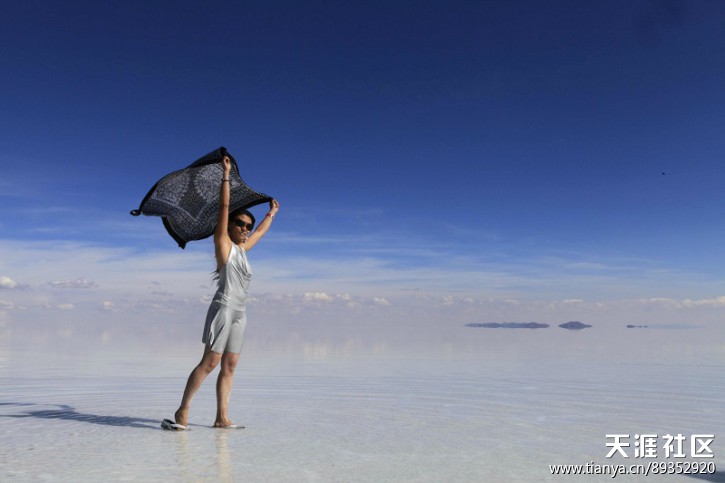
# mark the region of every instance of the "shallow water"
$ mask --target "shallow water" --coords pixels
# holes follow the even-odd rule
[[[332,351],[261,355],[253,350],[243,354],[235,379],[230,417],[246,430],[217,430],[210,427],[215,413],[214,381],[208,380],[195,398],[190,417],[191,432],[162,432],[158,423],[173,413],[196,354],[142,354],[120,351],[89,356],[61,351],[36,353],[5,348],[0,352],[0,481],[162,481],[170,478],[191,481],[555,481],[580,477],[551,476],[548,464],[640,464],[644,460],[607,459],[606,434],[715,434],[713,462],[725,466],[720,437],[725,435],[721,411],[725,390],[721,346],[708,333],[679,335],[672,331],[659,337],[676,339],[671,346],[659,342],[656,347],[623,357],[612,348],[608,357],[601,338],[553,331],[544,336],[526,332],[466,333],[468,344],[487,339],[487,351],[470,351],[465,343],[456,350],[418,350],[329,355]],[[552,345],[537,351],[511,352],[533,337]],[[577,349],[562,352],[555,344],[578,337]],[[619,476],[626,481],[650,481],[663,476]],[[588,476],[589,481],[612,481],[611,476]],[[697,481],[684,476],[668,476],[667,481]]]

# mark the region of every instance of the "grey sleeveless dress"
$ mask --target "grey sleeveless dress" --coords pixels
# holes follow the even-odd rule
[[[218,288],[208,310],[202,340],[212,351],[219,353],[227,352],[240,353],[242,348],[244,332],[246,327],[246,310],[245,306],[248,289],[252,274],[250,266],[244,249],[233,244],[227,262],[220,270]]]

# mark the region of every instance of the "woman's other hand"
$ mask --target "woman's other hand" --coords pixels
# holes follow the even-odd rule
[[[274,215],[278,212],[279,208],[279,203],[276,199],[272,199],[269,203],[270,208],[269,212],[270,214]]]

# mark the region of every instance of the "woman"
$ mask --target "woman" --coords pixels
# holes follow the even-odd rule
[[[246,325],[245,304],[248,286],[251,278],[251,271],[246,255],[268,231],[280,204],[275,200],[270,201],[270,210],[254,232],[254,216],[246,210],[238,210],[229,214],[230,199],[229,176],[231,165],[230,159],[225,156],[222,161],[223,174],[220,191],[220,205],[217,223],[214,234],[215,253],[219,286],[208,311],[202,340],[205,344],[205,350],[201,361],[189,376],[180,406],[175,414],[175,421],[165,419],[162,423],[162,428],[172,430],[188,430],[188,413],[192,398],[207,376],[222,362],[216,386],[217,400],[217,411],[214,428],[238,428],[228,418],[227,413],[234,372],[242,346],[244,330]]]

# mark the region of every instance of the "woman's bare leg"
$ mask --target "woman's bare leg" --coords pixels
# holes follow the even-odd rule
[[[205,346],[204,354],[200,362],[191,373],[187,381],[186,387],[182,399],[181,404],[175,414],[175,419],[176,423],[188,426],[188,413],[191,401],[193,397],[205,379],[215,368],[219,363],[223,355],[215,352],[214,352],[207,346]]]
[[[221,358],[221,367],[216,386],[217,396],[217,411],[216,420],[214,424],[215,427],[225,427],[232,424],[227,415],[228,406],[232,388],[234,372],[238,361],[239,353],[225,352]]]

